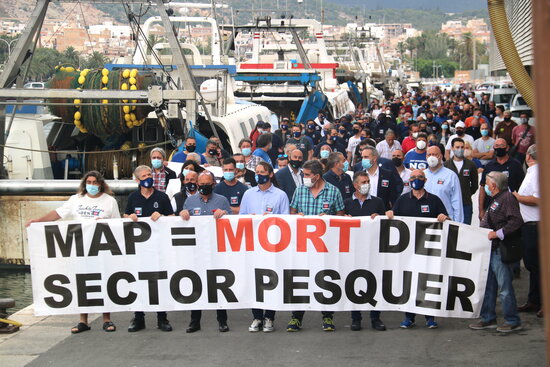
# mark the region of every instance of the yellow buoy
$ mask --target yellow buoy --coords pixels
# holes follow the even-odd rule
[[[123,78],[128,78],[130,75],[130,71],[129,69],[125,69],[122,74]]]
[[[109,76],[103,76],[101,80],[103,84],[107,84],[109,80],[108,77]]]
[[[103,105],[104,104],[107,104],[109,102],[107,101],[109,100],[106,99],[102,100]]]
[[[85,77],[84,76],[80,76],[78,79],[78,83],[80,84],[84,84],[85,80]]]
[[[137,86],[135,85],[131,85],[130,88],[130,90],[137,90]]]
[[[68,67],[67,68],[66,66],[65,71],[70,73],[75,71],[75,68],[70,66]]]
[[[134,111],[136,110],[136,106],[131,106],[131,110]]]
[[[128,85],[125,83],[124,82],[121,86],[121,90],[128,90]]]
[[[79,105],[81,102],[81,100],[79,99],[74,99],[74,101],[73,101],[75,105]]]
[[[129,78],[129,83],[133,85],[135,85],[137,82],[136,78],[132,77]]]
[[[103,87],[102,90],[108,90],[108,87]]]
[[[129,128],[132,128],[133,127],[133,123],[131,121],[127,121],[129,122],[126,122],[126,126]]]
[[[136,115],[134,113],[130,113],[131,122],[132,121],[136,121],[137,119]]]
[[[132,103],[137,103],[139,101],[136,100],[132,100]]]
[[[76,127],[81,127],[81,123],[82,124],[80,120],[74,120],[74,125],[78,126]]]
[[[76,111],[74,114],[74,119],[76,120],[80,120],[81,118],[81,113],[80,111]]]
[[[131,121],[131,117],[130,114],[126,113],[124,116],[125,122],[129,122]]]
[[[62,66],[62,68],[61,66],[59,70],[63,72],[65,71],[65,67]]]
[[[102,74],[103,76],[107,76],[109,74],[109,70],[105,68],[103,69],[102,70]]]
[[[130,106],[123,106],[123,111],[126,115],[127,114],[130,112]]]
[[[82,127],[81,129],[80,127],[80,132],[83,133],[88,133],[88,130],[86,128]]]
[[[136,78],[136,77],[138,74],[138,70],[136,69],[132,69],[130,73],[130,77]]]
[[[146,145],[145,143],[142,143],[138,144],[138,149],[141,153],[142,152],[146,150]]]
[[[126,99],[122,100],[123,103],[128,103],[128,100],[124,100]]]
[[[85,69],[81,71],[80,74],[82,76],[86,77],[88,75],[89,71],[89,69]]]

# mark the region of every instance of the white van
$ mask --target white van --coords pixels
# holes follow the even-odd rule
[[[490,100],[494,102],[496,106],[503,106],[505,110],[509,110],[511,102],[514,96],[518,93],[517,89],[513,88],[496,88],[491,91]]]

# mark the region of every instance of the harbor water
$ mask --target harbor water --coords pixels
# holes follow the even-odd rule
[[[15,307],[8,310],[8,314],[12,314],[22,309],[31,304],[33,300],[32,295],[31,275],[30,272],[24,271],[0,270],[0,298],[11,298],[15,299],[16,303]]]

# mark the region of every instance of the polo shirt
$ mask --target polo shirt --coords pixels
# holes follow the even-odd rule
[[[285,192],[277,188],[272,184],[267,190],[263,191],[257,186],[246,191],[244,194],[241,204],[239,214],[289,214],[289,203],[288,198]]]
[[[380,215],[384,215],[385,211],[385,206],[383,202],[379,197],[373,196],[369,194],[365,200],[361,202],[356,196],[355,194],[350,198],[344,200],[344,211],[346,215],[357,216],[369,216],[375,213]]]
[[[125,212],[128,215],[135,214],[139,217],[150,217],[155,211],[165,216],[173,214],[173,210],[168,196],[164,193],[153,188],[153,193],[149,198],[145,198],[141,193],[140,188],[129,195]]]
[[[237,181],[235,185],[231,186],[226,183],[224,179],[216,185],[214,189],[214,193],[219,194],[225,197],[229,202],[231,206],[235,207],[239,207],[244,194],[248,187],[244,184],[238,181]]]
[[[228,200],[224,196],[214,193],[213,192],[206,202],[202,198],[198,193],[186,199],[183,209],[188,211],[191,216],[212,215],[214,211],[218,209],[225,210],[227,214],[231,214],[231,209]]]
[[[512,158],[508,158],[508,160],[502,164],[499,164],[495,158],[488,163],[487,163],[483,172],[480,182],[480,186],[485,186],[486,175],[491,172],[495,171],[504,173],[508,178],[508,186],[511,192],[518,191],[524,178],[524,172],[522,167],[520,163],[516,160]]]
[[[331,170],[329,170],[323,175],[323,179],[331,184],[335,186],[339,189],[342,196],[343,200],[350,198],[355,190],[352,180],[350,176],[344,172],[341,176],[339,176]]]
[[[302,136],[298,139],[297,139],[293,137],[287,140],[287,145],[290,144],[294,144],[298,149],[302,151],[303,156],[303,160],[304,162],[308,160],[308,152],[313,149],[313,145],[311,141],[306,137]]]
[[[415,197],[412,192],[412,191],[399,197],[393,207],[393,211],[394,215],[399,216],[415,217],[436,218],[440,214],[448,215],[446,209],[440,198],[426,191],[422,197],[418,199]]]
[[[290,207],[296,209],[298,213],[302,213],[305,215],[318,215],[322,213],[329,215],[336,215],[337,212],[343,210],[344,208],[343,200],[339,190],[333,185],[325,181],[325,185],[315,198],[313,196],[309,188],[302,186],[297,187],[294,193]]]
[[[420,169],[424,170],[428,167],[426,155],[426,152],[422,153],[418,153],[413,149],[406,153],[404,160],[404,163],[405,167],[411,170]]]
[[[524,196],[533,196],[539,199],[540,195],[539,191],[538,170],[538,164],[535,164],[527,169],[527,173],[519,190],[518,191],[519,195]],[[540,220],[540,212],[538,206],[530,206],[520,203],[519,204],[521,214],[524,222],[531,222]]]

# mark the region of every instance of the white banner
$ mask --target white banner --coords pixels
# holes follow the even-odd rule
[[[178,217],[162,217],[156,222],[146,219],[135,222],[123,219],[35,223],[28,228],[35,310],[37,315],[129,311],[167,311],[201,309],[233,309],[256,308],[279,310],[322,310],[333,311],[356,310],[405,311],[437,316],[473,318],[478,316],[483,299],[490,256],[490,243],[487,237],[488,230],[452,222],[439,223],[429,219],[397,217],[391,220],[383,217],[291,216],[227,216],[217,221],[210,217],[193,217],[187,222]]]

